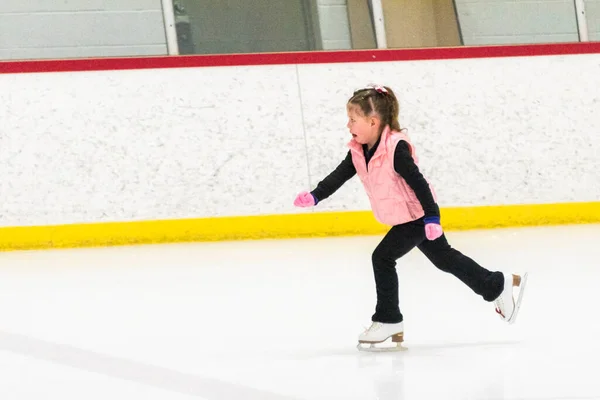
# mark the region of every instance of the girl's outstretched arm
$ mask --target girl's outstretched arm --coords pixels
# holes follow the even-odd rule
[[[311,193],[315,199],[315,204],[329,197],[337,191],[342,185],[356,174],[356,170],[353,163],[350,151],[348,151],[347,155],[343,161],[329,175],[319,182],[316,188]]]

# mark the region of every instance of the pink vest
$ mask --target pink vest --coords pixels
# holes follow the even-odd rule
[[[407,141],[414,160],[418,166],[418,160],[414,148],[407,135],[401,132],[391,131],[387,125],[382,134],[379,145],[369,163],[368,171],[365,160],[362,145],[353,140],[348,143],[351,153],[354,166],[368,196],[376,219],[381,223],[392,226],[412,221],[424,216],[424,211],[414,192],[406,182],[394,169],[394,154],[397,143],[401,140]],[[435,193],[432,191],[435,200]]]

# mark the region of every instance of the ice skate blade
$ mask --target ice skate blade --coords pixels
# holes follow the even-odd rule
[[[377,342],[359,341],[357,346],[358,350],[362,351],[371,352],[392,352],[403,351],[407,349],[401,345],[404,340],[404,335],[402,331],[393,335],[382,341]],[[383,343],[390,343],[386,341],[388,340],[389,338],[394,345],[395,346],[385,345],[381,347],[377,346]]]
[[[517,318],[518,313],[520,309],[523,296],[525,289],[527,283],[528,273],[524,273],[521,277],[520,281],[518,298],[515,304],[513,313],[508,321],[509,324],[514,324]]]
[[[396,346],[379,347],[374,343],[370,344],[364,343],[360,343],[356,346],[358,350],[364,352],[380,353],[391,352],[399,352],[409,350],[400,343],[396,343]],[[365,347],[366,344],[369,347]]]
[[[392,343],[399,343],[403,342],[404,338],[403,332],[399,332],[399,333],[394,334],[382,340],[378,341],[359,340],[359,344],[378,344],[386,342],[387,340],[391,338]]]

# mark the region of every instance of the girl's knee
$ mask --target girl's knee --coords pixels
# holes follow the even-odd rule
[[[384,249],[378,247],[372,252],[371,259],[374,267],[380,266],[395,265],[395,261],[389,252]]]
[[[451,270],[451,264],[444,260],[442,260],[436,261],[432,263],[436,266],[435,267],[442,271],[446,272],[450,272]]]

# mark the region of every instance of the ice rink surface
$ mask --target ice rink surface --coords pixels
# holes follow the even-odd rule
[[[599,320],[600,224],[446,233],[451,245],[489,269],[530,274],[517,324],[508,326],[499,319],[492,304],[485,302],[452,276],[438,270],[416,249],[398,262],[401,308],[405,318],[405,352],[374,354],[356,351],[357,336],[369,323],[374,308],[375,294],[370,257],[381,236],[182,244],[0,253],[0,396],[3,400],[56,399],[66,400],[135,399],[204,400],[379,399],[383,400],[418,399],[522,399],[533,400],[600,399],[600,324]]]

